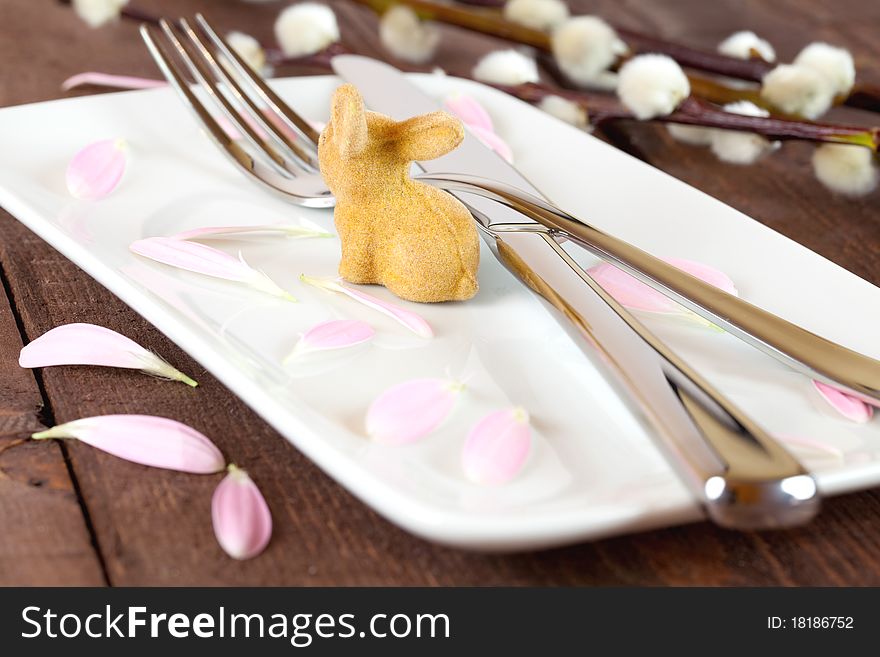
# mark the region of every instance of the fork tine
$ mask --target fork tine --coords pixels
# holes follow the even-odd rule
[[[250,168],[251,157],[229,137],[225,130],[219,125],[212,115],[196,97],[184,79],[171,59],[158,44],[147,24],[141,24],[140,33],[151,55],[166,79],[195,114],[200,123],[208,129],[209,135],[238,161]]]
[[[214,101],[224,114],[238,129],[252,146],[260,153],[281,173],[285,175],[289,172],[285,166],[286,162],[282,156],[256,132],[252,126],[239,114],[217,85],[212,76],[200,58],[192,55],[184,44],[178,37],[175,29],[168,20],[162,19],[159,24],[165,35],[174,47],[178,55],[195,79]]]
[[[244,91],[236,78],[217,59],[203,39],[189,24],[186,20],[181,20],[180,24],[183,31],[196,47],[215,75],[247,110],[254,121],[260,125],[265,131],[277,141],[277,146],[288,155],[290,159],[313,171],[317,170],[317,161],[313,152],[308,152],[299,144],[293,141],[274,123],[267,118],[249,94]],[[302,139],[311,146],[311,142]]]
[[[241,78],[249,82],[254,90],[272,111],[288,126],[316,145],[320,135],[308,122],[301,117],[280,98],[250,66],[245,63],[242,59],[211,26],[199,12],[196,16],[196,22],[217,48],[232,64]]]
[[[256,160],[228,135],[212,115],[195,95],[174,61],[159,44],[148,25],[144,24],[140,26],[140,33],[152,57],[168,82],[194,114],[196,118],[207,130],[208,134],[216,144],[250,180],[290,201],[309,207],[333,207],[334,200],[327,190],[321,189],[316,180],[313,191],[302,191],[293,184],[301,179],[292,180],[275,174]],[[314,176],[302,176],[304,184],[309,184]]]

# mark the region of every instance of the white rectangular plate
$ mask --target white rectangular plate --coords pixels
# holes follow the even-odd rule
[[[203,226],[309,221],[332,231],[332,212],[301,209],[272,198],[251,185],[217,152],[170,90],[162,89],[65,100],[0,110],[0,204],[178,343],[329,474],[394,523],[432,540],[469,548],[508,550],[550,546],[699,519],[701,513],[654,447],[642,424],[532,295],[484,250],[477,298],[466,303],[414,306],[436,329],[430,342],[408,334],[400,325],[346,299],[300,284],[298,274],[334,276],[339,256],[338,239],[217,241],[213,245],[243,256],[301,299],[297,305],[138,258],[127,250],[132,241]],[[557,204],[656,254],[700,260],[728,273],[746,299],[854,349],[879,358],[880,289],[706,195],[533,108],[492,89],[460,79],[415,74],[411,79],[437,98],[463,91],[483,102],[514,151],[517,167]],[[833,414],[806,379],[735,339],[682,319],[646,316],[645,321],[711,381],[773,433],[780,435],[816,474],[825,495],[880,484],[880,422],[856,425]],[[393,384],[417,377],[443,377],[466,378],[469,387],[446,424],[414,446],[388,447],[368,442],[363,432],[364,411],[375,396]],[[487,488],[466,482],[458,459],[468,428],[487,411],[510,405],[522,405],[532,414],[534,447],[522,474],[509,485]],[[65,189],[64,170],[74,152],[95,140],[119,137],[129,142],[130,166],[120,186],[106,199],[95,202],[74,201]],[[301,333],[319,321],[344,317],[365,319],[377,328],[376,342],[354,354],[283,368],[280,363]],[[309,119],[325,120],[336,77],[277,80],[278,91]],[[391,300],[385,289],[369,291]]]

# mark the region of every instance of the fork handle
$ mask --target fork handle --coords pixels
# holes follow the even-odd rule
[[[737,529],[762,529],[792,526],[811,520],[820,506],[815,481],[778,442],[713,388],[586,274],[547,230],[523,232],[522,226],[512,225],[510,233],[498,228],[494,248],[502,262],[568,320],[564,324],[584,351],[616,374],[617,381],[630,393],[622,398],[635,401],[657,431],[650,432],[672,465],[715,523]]]
[[[575,242],[601,258],[614,264],[634,277],[723,329],[811,378],[828,384],[876,406],[880,401],[880,362],[815,334],[733,295],[727,293],[666,263],[637,247],[596,228],[540,198],[516,189],[510,185],[470,175],[437,173],[418,177],[423,181],[448,190],[465,191],[496,200]]]

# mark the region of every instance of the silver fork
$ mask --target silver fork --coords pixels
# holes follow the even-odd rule
[[[228,134],[193,92],[179,67],[154,38],[149,26],[141,26],[141,34],[153,58],[168,81],[174,87],[216,144],[254,183],[299,205],[316,208],[333,207],[335,200],[317,170],[317,132],[304,120],[296,114],[261,80],[253,76],[248,65],[198,15],[197,20],[218,50],[210,48],[204,37],[184,20],[179,21],[183,36],[165,19],[160,22],[162,31],[192,76],[230,123],[241,132],[245,139],[236,139]],[[268,107],[267,111],[260,111],[256,101],[242,87],[242,83],[250,83],[251,90]],[[283,125],[301,139],[292,140],[277,124]],[[246,109],[243,115],[234,104]],[[262,129],[262,135],[257,132],[255,125]]]
[[[530,225],[535,228],[525,231],[522,224],[508,226],[493,224],[486,215],[472,208],[476,220],[499,259],[565,317],[565,324],[575,335],[587,353],[607,365],[662,437],[661,447],[715,522],[733,528],[763,528],[798,524],[811,518],[818,510],[818,494],[814,480],[786,450],[704,380],[589,277],[558,244],[559,226]],[[178,28],[163,20],[161,26],[171,47],[218,109],[242,131],[242,140],[229,137],[187,83],[178,64],[156,40],[150,27],[142,26],[141,33],[159,67],[220,148],[254,181],[295,203],[323,207],[333,204],[332,195],[314,181],[317,135],[236,55],[201,16],[196,17],[198,31],[182,20]],[[541,199],[480,179],[466,176],[434,175],[422,179],[445,188],[465,190],[492,197],[546,223],[556,219],[555,209]],[[297,152],[275,127],[278,122],[298,133]],[[245,128],[251,123],[259,124],[266,134],[249,134]],[[267,104],[275,120],[268,119],[256,102]]]

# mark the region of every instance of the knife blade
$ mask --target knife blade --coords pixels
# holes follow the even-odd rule
[[[494,201],[467,193],[453,192],[471,209],[494,255],[542,299],[588,357],[612,374],[634,409],[649,422],[652,435],[672,466],[703,506],[711,519],[724,526],[743,529],[789,526],[806,522],[818,512],[819,498],[815,481],[783,447],[712,387],[588,276],[544,226]],[[358,87],[368,107],[398,120],[440,109],[440,104],[407,80],[401,72],[385,63],[354,55],[340,55],[331,60],[336,74]],[[427,172],[451,172],[484,176],[539,196],[541,191],[468,132],[460,147],[439,159],[418,163]]]

